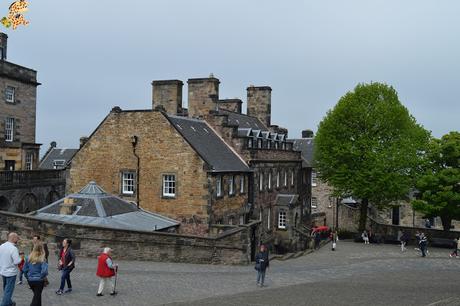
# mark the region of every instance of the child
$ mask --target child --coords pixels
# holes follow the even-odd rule
[[[23,251],[19,252],[19,253],[21,260],[22,261],[18,264],[19,274],[19,280],[18,285],[21,285],[23,282],[23,269],[25,262],[25,256]]]

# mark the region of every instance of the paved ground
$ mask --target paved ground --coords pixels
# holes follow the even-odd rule
[[[162,305],[166,304],[177,305],[341,305],[460,305],[460,288],[458,284],[460,272],[460,259],[452,259],[448,257],[449,249],[431,249],[429,258],[421,258],[413,248],[402,254],[396,245],[367,245],[340,241],[336,252],[331,252],[328,246],[312,254],[283,262],[273,261],[267,275],[267,288],[258,288],[255,284],[255,272],[252,266],[229,266],[178,264],[124,261],[119,261],[120,269],[118,287],[119,295],[115,297],[108,296],[96,297],[98,281],[95,275],[96,259],[78,259],[77,267],[72,274],[74,292],[61,296],[56,296],[54,292],[58,288],[59,274],[55,268],[55,260],[50,263],[50,286],[45,289],[43,296],[43,305]],[[15,299],[19,305],[29,305],[32,294],[26,285],[16,286]]]

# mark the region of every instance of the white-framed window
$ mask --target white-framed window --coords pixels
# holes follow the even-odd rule
[[[244,215],[240,215],[239,222],[240,226],[241,225],[245,224]]]
[[[27,152],[25,158],[25,169],[28,170],[32,170],[33,166],[33,153],[29,152]]]
[[[292,170],[291,173],[291,186],[294,186],[294,178],[295,174],[294,176],[294,170]]]
[[[232,174],[229,178],[229,195],[233,195],[235,192],[235,180],[233,175]]]
[[[311,182],[313,187],[317,186],[317,172],[314,170],[312,170],[311,175]]]
[[[286,144],[284,141],[282,144],[282,150],[286,150]]]
[[[264,176],[262,172],[259,175],[259,191],[263,191]]]
[[[281,229],[286,229],[287,219],[287,215],[286,211],[282,210],[280,210],[278,214],[278,228]]]
[[[6,102],[13,103],[15,102],[15,87],[11,86],[7,86],[5,90],[5,96]]]
[[[167,174],[163,175],[163,196],[166,197],[175,197],[176,195],[176,176],[173,174]]]
[[[271,227],[271,209],[269,206],[267,213],[267,229],[270,229]]]
[[[318,201],[316,197],[312,197],[311,200],[311,208],[316,209],[318,206]]]
[[[288,186],[287,185],[287,172],[285,169],[284,174],[284,187]]]
[[[53,160],[53,169],[59,169],[63,168],[65,164],[65,160]]]
[[[252,139],[248,139],[248,144],[247,142],[248,148],[252,148],[253,146],[253,140]]]
[[[216,179],[216,193],[218,197],[222,196],[222,176],[217,176]]]
[[[279,142],[277,141],[275,141],[275,149],[278,149],[279,147]]]
[[[135,172],[131,171],[125,171],[127,172],[122,172],[122,193],[131,195],[134,194],[135,184]]]
[[[245,191],[245,178],[242,174],[240,177],[240,192],[242,195]]]
[[[14,139],[14,133],[15,119],[13,118],[6,118],[5,127],[5,141],[10,142],[12,142]]]
[[[258,144],[258,148],[261,149],[263,147],[263,143],[262,139],[258,139],[257,144]]]
[[[271,149],[271,140],[268,140],[267,143],[267,149]]]
[[[272,188],[272,174],[270,171],[268,174],[268,189],[271,190]]]
[[[276,180],[276,188],[279,188],[280,186],[280,171],[277,171]]]

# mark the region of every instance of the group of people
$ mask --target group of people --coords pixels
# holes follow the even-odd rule
[[[8,234],[7,241],[0,246],[0,272],[3,282],[3,295],[0,306],[13,306],[17,304],[12,300],[17,277],[19,275],[18,285],[23,284],[23,276],[27,281],[29,287],[33,292],[33,297],[30,305],[37,306],[42,305],[42,293],[44,288],[49,284],[48,277],[48,261],[49,253],[47,244],[42,242],[39,235],[35,235],[32,239],[32,248],[27,258],[23,251],[19,252],[17,244],[20,239],[16,233],[13,232]],[[62,246],[59,252],[58,264],[57,267],[61,274],[60,288],[55,293],[59,295],[72,292],[72,286],[70,275],[75,267],[75,255],[71,247],[72,241],[67,238],[62,241]],[[96,274],[100,279],[99,287],[96,296],[103,296],[104,291],[109,284],[111,288],[110,295],[116,295],[115,286],[111,278],[117,274],[118,266],[113,263],[111,255],[111,249],[106,247],[98,258],[98,261]],[[66,283],[68,288],[64,291]]]

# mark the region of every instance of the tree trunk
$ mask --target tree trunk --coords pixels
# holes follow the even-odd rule
[[[362,199],[360,207],[360,213],[359,224],[359,228],[358,228],[360,232],[364,231],[366,228],[367,217],[368,207],[368,199]]]
[[[452,218],[448,216],[441,216],[442,225],[445,232],[446,231],[450,231],[452,222]]]

